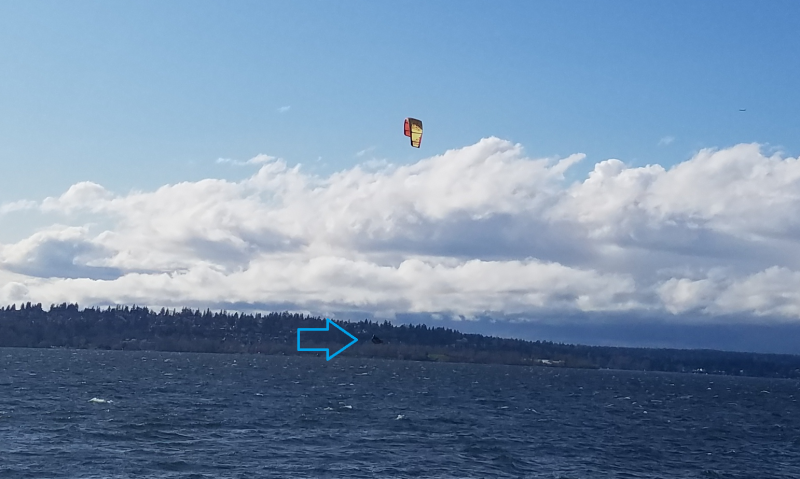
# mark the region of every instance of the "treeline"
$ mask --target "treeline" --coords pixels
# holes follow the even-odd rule
[[[190,309],[154,311],[146,307],[126,306],[81,309],[75,304],[51,305],[47,312],[41,304],[0,307],[0,347],[111,349],[218,353],[315,354],[297,351],[297,328],[325,328],[325,319],[291,313],[249,314],[203,311]],[[466,334],[451,329],[421,325],[396,325],[365,320],[358,322],[336,322],[360,339],[357,344],[343,352],[341,356],[437,361],[530,365],[537,364],[555,367],[600,368],[794,378],[800,379],[800,356],[695,350],[624,348],[572,345],[542,341],[527,341]],[[369,341],[374,334],[385,342],[375,345]]]

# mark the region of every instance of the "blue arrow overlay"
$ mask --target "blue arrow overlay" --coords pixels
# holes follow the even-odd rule
[[[326,360],[328,361],[338,355],[357,342],[357,338],[345,330],[330,319],[326,318],[326,328],[298,328],[297,333],[297,351],[324,351],[326,354]],[[335,353],[332,356],[328,348],[301,348],[301,331],[311,331],[322,332],[329,331],[331,325],[343,332],[353,340]]]

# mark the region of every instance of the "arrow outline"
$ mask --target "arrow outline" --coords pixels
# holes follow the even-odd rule
[[[306,351],[324,351],[326,354],[326,361],[329,361],[347,349],[358,341],[358,339],[329,318],[326,318],[326,328],[297,328],[297,352]],[[352,341],[332,355],[331,356],[329,348],[301,348],[301,331],[322,331],[326,332],[330,330],[331,324],[354,340]]]

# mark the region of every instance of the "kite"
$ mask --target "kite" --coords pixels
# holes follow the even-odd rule
[[[411,146],[416,148],[420,148],[421,141],[423,130],[422,123],[420,120],[412,118],[406,118],[404,125],[404,135],[410,137]]]

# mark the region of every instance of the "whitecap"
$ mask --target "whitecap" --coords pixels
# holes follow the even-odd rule
[[[109,404],[113,403],[113,401],[103,399],[95,397],[91,399],[87,402],[93,403],[104,404],[108,403]]]
[[[405,418],[405,415],[396,415],[398,416],[394,419],[397,420],[401,420]]]

